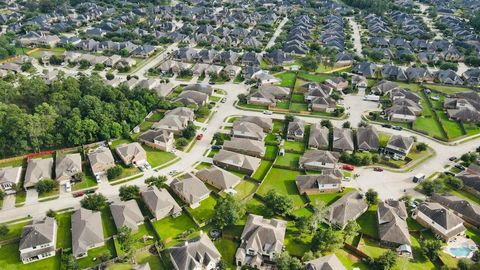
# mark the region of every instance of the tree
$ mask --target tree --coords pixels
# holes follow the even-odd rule
[[[422,142],[420,144],[419,142],[416,146],[416,150],[420,152],[425,151],[427,150],[428,146],[428,145]]]
[[[272,189],[270,189],[266,194],[264,198],[266,210],[271,211],[271,215],[272,214],[284,215],[290,213],[293,207],[293,201],[290,197],[283,195],[279,194],[276,190]]]
[[[202,118],[207,117],[210,113],[210,108],[209,110],[208,106],[201,106],[196,110],[195,114],[196,112],[196,117]]]
[[[212,221],[214,224],[222,229],[229,226],[233,225],[242,218],[245,214],[245,208],[243,204],[233,196],[228,193],[224,198],[220,197],[217,201],[214,209],[214,213],[212,219]]]
[[[343,230],[344,242],[348,241],[356,237],[361,228],[358,223],[354,220],[353,220],[348,221],[348,222]]]
[[[107,176],[109,180],[115,179],[115,178],[119,177],[122,173],[123,172],[123,168],[121,166],[117,165],[113,167],[108,169],[107,172]]]
[[[118,242],[120,246],[120,249],[125,253],[128,258],[132,258],[134,250],[133,245],[135,242],[135,238],[134,238],[132,233],[132,229],[126,226],[122,226],[119,230],[117,237]]]
[[[2,237],[6,236],[9,232],[10,230],[8,226],[4,224],[0,224],[0,236]]]
[[[0,200],[3,200],[5,198],[6,194],[3,190],[0,190]]]
[[[239,101],[240,104],[246,104],[247,102],[247,96],[244,94],[239,94],[237,97]]]
[[[164,183],[167,181],[167,177],[165,176],[153,176],[146,179],[145,180],[145,184],[150,187],[154,186],[158,188],[159,189],[165,187],[166,184]]]
[[[315,71],[318,67],[318,63],[316,59],[310,56],[306,56],[308,57],[301,58],[300,61],[301,65],[304,70],[311,71]]]
[[[41,194],[50,192],[56,188],[57,184],[58,183],[54,180],[50,179],[43,179],[36,183],[36,190]]]
[[[187,139],[189,139],[193,138],[196,134],[196,128],[194,124],[190,122],[187,126],[182,132],[182,136]]]
[[[321,123],[321,126],[329,128],[332,128],[333,126],[330,120],[321,120],[320,125]]]
[[[435,261],[438,259],[438,255],[441,249],[443,244],[441,240],[435,239],[430,239],[432,240],[427,240],[423,241],[421,247],[422,253],[430,259],[430,260]]]
[[[343,242],[343,238],[340,232],[333,229],[334,228],[329,227],[327,228],[319,228],[315,233],[312,239],[312,248],[317,251],[323,252],[332,252],[336,250],[342,246]]]
[[[328,210],[327,206],[325,202],[320,200],[316,200],[310,205],[312,205],[314,212],[311,218],[312,220],[312,227],[313,225],[312,231],[316,229],[319,225],[321,223],[322,223],[326,216]]]
[[[312,230],[313,225],[312,218],[310,217],[304,216],[300,216],[294,221],[295,226],[300,234],[306,234],[313,231]]]
[[[77,262],[75,258],[71,252],[67,252],[63,251],[61,257],[61,270],[77,270],[78,268]]]
[[[46,216],[53,218],[55,218],[57,214],[57,212],[51,209],[49,209],[46,214]]]
[[[120,199],[123,201],[127,201],[129,200],[138,198],[140,193],[140,189],[138,186],[134,185],[126,185],[120,187],[119,192]]]
[[[456,190],[459,190],[463,189],[464,185],[462,180],[457,177],[456,177],[449,175],[444,175],[443,178],[446,184],[450,186],[451,187]]]
[[[377,203],[378,201],[378,192],[372,189],[368,189],[368,190],[365,195],[367,203],[370,205],[373,205]]]
[[[344,128],[348,129],[352,126],[351,125],[349,121],[347,121],[343,123],[342,126]]]
[[[80,202],[82,207],[93,211],[98,211],[102,209],[106,206],[107,206],[107,199],[103,194],[99,193],[93,193],[95,194],[90,194],[83,198]]]
[[[372,268],[379,270],[390,270],[395,264],[397,260],[397,255],[394,251],[390,250],[388,250],[379,257],[375,259],[370,259],[369,263]]]
[[[184,138],[178,138],[175,143],[177,148],[182,148],[188,145],[188,140]]]
[[[284,251],[280,253],[275,255],[275,257],[276,269],[281,270],[302,270],[303,268],[302,264],[299,259],[296,258],[291,256],[288,252]]]
[[[110,73],[107,73],[105,76],[107,80],[113,80],[115,78],[114,74]]]
[[[422,181],[420,185],[422,192],[428,196],[430,196],[434,193],[438,193],[446,189],[445,188],[444,182],[442,179],[438,178],[434,180],[426,180]]]

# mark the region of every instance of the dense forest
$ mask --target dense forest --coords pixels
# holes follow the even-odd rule
[[[343,2],[350,6],[364,10],[369,12],[378,14],[382,14],[388,10],[390,5],[390,1],[382,0],[343,0]]]
[[[158,106],[159,100],[154,92],[144,89],[129,90],[125,85],[114,88],[105,84],[98,76],[74,78],[60,75],[58,80],[48,85],[39,77],[30,78],[20,77],[15,83],[0,81],[0,150],[2,157],[17,155],[30,152],[36,152],[61,147],[77,145],[119,137],[126,134],[135,126],[141,122],[148,112]]]

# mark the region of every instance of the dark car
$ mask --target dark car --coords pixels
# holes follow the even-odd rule
[[[456,176],[456,174],[452,172],[448,171],[445,171],[444,174],[447,175],[452,176]]]
[[[454,167],[462,171],[466,169],[465,168],[463,165],[459,164],[455,164],[455,166]]]
[[[392,126],[392,129],[397,130],[402,130],[403,128],[399,126]]]
[[[449,161],[455,161],[457,158],[454,156],[453,156],[449,158]]]
[[[211,149],[215,150],[219,150],[222,149],[222,145],[213,145],[212,144]]]
[[[86,193],[82,192],[77,192],[72,194],[74,198],[80,197],[84,195]]]
[[[391,128],[393,127],[389,124],[383,124],[382,127],[387,128]]]
[[[378,167],[374,167],[374,171],[378,172],[382,172],[384,170],[382,168]]]

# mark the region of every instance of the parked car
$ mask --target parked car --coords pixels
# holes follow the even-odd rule
[[[455,166],[454,167],[462,171],[466,169],[465,168],[463,165],[459,164],[455,164]]]
[[[76,197],[80,197],[86,194],[83,192],[77,192],[72,194],[74,198],[75,197],[76,199]]]
[[[414,183],[418,183],[425,179],[426,175],[425,177],[425,174],[420,174],[422,173],[418,174],[413,177],[413,181]]]
[[[71,184],[68,180],[65,184],[65,191],[69,193],[72,191],[71,186]]]
[[[201,140],[203,138],[203,134],[199,134],[196,136],[196,140]]]
[[[345,170],[352,171],[354,170],[354,166],[353,165],[345,164],[341,167]]]
[[[374,167],[374,171],[379,172],[383,172],[383,169],[379,167]]]
[[[392,129],[397,130],[402,130],[403,128],[399,126],[392,126]]]
[[[222,145],[212,145],[211,148],[213,150],[218,150],[222,149]]]
[[[272,115],[272,112],[269,110],[265,110],[264,109],[263,114],[268,115]]]
[[[225,103],[227,100],[226,96],[225,98],[224,96],[221,100],[221,103]]]
[[[450,171],[444,171],[444,174],[447,175],[452,176],[456,176],[456,174]]]
[[[449,161],[455,161],[457,158],[454,156],[453,156],[449,158]]]
[[[386,128],[390,128],[393,127],[389,124],[383,124],[382,127]]]

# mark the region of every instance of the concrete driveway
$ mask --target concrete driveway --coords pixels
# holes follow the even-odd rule
[[[25,204],[33,204],[37,202],[38,200],[38,193],[36,189],[28,189],[26,193],[26,199]]]
[[[11,194],[13,195],[9,195],[5,196],[4,201],[3,199],[3,204],[1,209],[4,210],[15,208],[15,194]]]

